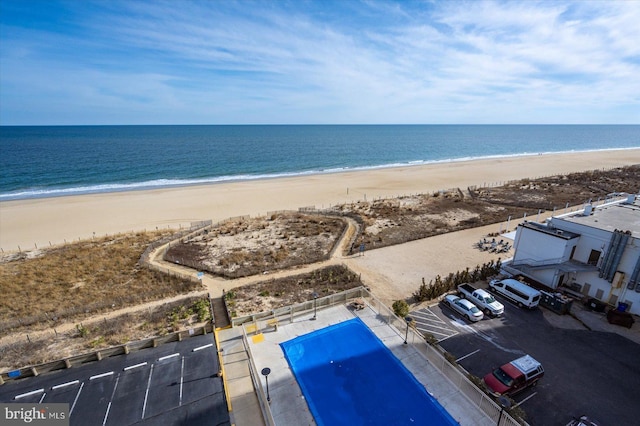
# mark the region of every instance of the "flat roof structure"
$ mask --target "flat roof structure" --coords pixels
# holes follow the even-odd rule
[[[589,214],[584,215],[584,209],[574,213],[553,218],[553,221],[557,220],[566,221],[612,232],[616,230],[627,231],[631,231],[633,238],[640,238],[640,202],[636,198],[632,203],[626,202],[610,203],[595,207],[591,207],[590,213],[587,205],[587,211]]]

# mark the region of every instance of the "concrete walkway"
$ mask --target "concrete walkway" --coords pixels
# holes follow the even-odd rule
[[[578,301],[574,301],[571,307],[570,314],[566,315],[559,315],[551,311],[544,308],[540,308],[543,312],[544,317],[549,323],[558,328],[588,330],[615,333],[620,335],[640,345],[640,323],[636,321],[630,329],[622,326],[608,323],[605,313],[595,312],[588,309]]]
[[[219,345],[219,349],[222,353],[223,372],[226,384],[225,389],[231,402],[230,420],[232,425],[241,426],[261,426],[265,424],[260,405],[251,375],[249,355],[245,348],[242,337],[242,327],[236,327],[217,331]]]

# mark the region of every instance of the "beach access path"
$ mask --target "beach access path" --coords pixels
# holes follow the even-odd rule
[[[497,232],[503,224],[494,224],[440,235],[393,246],[372,250],[365,250],[364,254],[344,255],[358,224],[351,219],[347,219],[348,229],[328,260],[298,267],[235,279],[225,279],[206,273],[202,274],[201,279],[211,297],[221,297],[223,292],[269,279],[277,279],[293,275],[308,273],[316,269],[331,265],[344,265],[360,276],[363,283],[383,302],[389,306],[396,300],[409,298],[420,286],[424,277],[427,283],[438,275],[445,276],[452,272],[474,267],[500,258],[504,259],[509,253],[498,254],[479,250],[473,247],[474,243],[491,233]],[[170,273],[192,276],[197,276],[198,271],[163,260],[162,254],[167,246],[163,245],[155,249],[150,258],[153,265]]]

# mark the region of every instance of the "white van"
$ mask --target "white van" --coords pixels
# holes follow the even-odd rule
[[[514,279],[505,279],[500,281],[496,280],[492,280],[489,284],[489,289],[513,301],[520,307],[526,306],[527,308],[532,309],[538,306],[542,294],[538,291],[521,282]]]

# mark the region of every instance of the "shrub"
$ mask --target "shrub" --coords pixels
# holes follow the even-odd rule
[[[392,308],[394,312],[398,317],[403,318],[407,316],[409,312],[409,307],[406,301],[402,300],[398,300],[393,303]]]
[[[455,289],[461,284],[468,282],[474,282],[486,279],[499,273],[501,266],[501,261],[499,258],[496,262],[492,261],[475,267],[471,272],[468,267],[465,270],[454,273],[450,273],[447,277],[443,278],[439,275],[427,285],[423,277],[422,283],[416,292],[412,294],[413,299],[417,302],[434,299]]]

